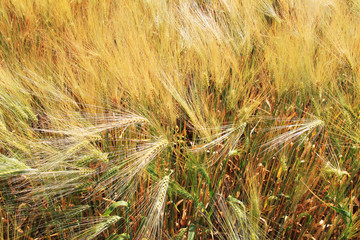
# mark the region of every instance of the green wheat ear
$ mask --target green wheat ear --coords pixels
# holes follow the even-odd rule
[[[165,203],[167,190],[168,190],[170,175],[166,176],[154,187],[155,189],[151,197],[153,201],[150,205],[147,212],[145,221],[143,225],[136,235],[135,239],[139,240],[144,239],[161,239],[164,213],[165,209]]]
[[[100,222],[78,233],[73,239],[78,240],[86,239],[87,240],[93,239],[97,237],[100,234],[107,229],[112,225],[117,222],[122,218],[118,216],[110,216],[105,218],[101,217]]]
[[[0,155],[0,178],[6,178],[11,177],[16,175],[25,173],[30,172],[36,171],[36,169],[33,169],[28,166],[24,163],[14,158],[9,158],[3,155]]]
[[[222,231],[220,235],[222,236],[221,239],[230,239],[234,240],[243,239],[260,239],[260,235],[255,230],[251,222],[251,219],[247,213],[245,205],[239,200],[231,196],[227,197],[227,201],[220,195],[215,205],[217,210],[215,215]]]

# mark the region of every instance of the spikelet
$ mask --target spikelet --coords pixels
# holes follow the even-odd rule
[[[333,174],[337,176],[337,177],[341,179],[344,176],[350,176],[350,174],[346,171],[341,169],[340,166],[335,166],[329,162],[327,162],[324,168],[325,172],[329,174]]]
[[[232,125],[226,126],[224,131],[221,132],[215,136],[216,138],[210,142],[202,146],[195,146],[192,151],[194,152],[205,151],[211,155],[207,159],[207,166],[211,166],[217,163],[219,159],[220,159],[226,156],[231,156],[235,151],[235,149],[240,138],[243,134],[247,123],[243,123],[239,125]]]
[[[350,174],[345,170],[343,170],[337,157],[333,151],[331,147],[330,147],[329,153],[330,151],[330,158],[328,159],[325,158],[316,153],[316,154],[325,164],[325,166],[323,168],[324,172],[329,175],[333,175],[337,176],[340,179],[345,176],[350,176]]]
[[[112,225],[117,222],[122,218],[118,216],[110,216],[105,218],[100,218],[96,221],[100,221],[99,222],[92,226],[89,226],[88,228],[81,231],[75,235],[72,239],[79,240],[88,240],[96,238],[97,236],[107,229]],[[87,223],[83,223],[83,225],[87,226]]]
[[[0,121],[0,129],[3,130],[7,130],[7,128],[5,123],[1,118]]]
[[[245,205],[240,201],[230,196],[228,197],[227,201],[220,195],[215,205],[217,210],[215,215],[219,223],[221,230],[222,239],[240,240],[241,239],[260,239],[259,234],[252,228],[250,220],[246,212]]]
[[[76,160],[75,164],[78,166],[85,166],[89,164],[90,162],[97,161],[105,163],[108,163],[108,153],[104,153],[99,150],[100,151],[94,151],[88,155],[86,155],[78,160]]]
[[[79,205],[75,206],[72,206],[65,209],[61,209],[60,211],[53,211],[52,216],[53,220],[48,223],[46,227],[53,228],[54,228],[55,233],[64,229],[68,223],[72,221],[76,216],[89,209],[91,207],[88,205]]]
[[[316,120],[312,122],[310,122],[308,126],[309,130],[310,131],[319,126],[323,127],[324,126],[324,122],[322,120],[318,119],[319,120]]]
[[[141,116],[133,114],[126,115],[122,115],[109,117],[104,119],[108,122],[98,124],[96,123],[89,126],[70,126],[65,130],[58,130],[40,129],[36,129],[42,131],[56,134],[60,134],[67,135],[79,138],[93,138],[98,136],[98,134],[107,130],[118,128],[126,128],[131,125],[138,124],[145,124],[149,123],[149,120]],[[87,121],[91,122],[92,120],[90,119]]]
[[[33,169],[28,166],[24,163],[14,158],[9,158],[3,155],[0,155],[0,178],[5,178],[15,176],[19,174],[25,173],[29,173],[37,171],[36,169]]]
[[[262,12],[267,16],[271,18],[272,18],[278,22],[281,22],[281,19],[276,12],[273,6],[271,1],[267,0],[258,0],[258,5],[259,3],[258,9]]]
[[[94,169],[88,168],[82,168],[80,169],[79,170],[79,174],[82,175],[90,175],[94,173],[96,171]]]
[[[320,128],[320,130],[317,134],[321,131],[324,126],[324,122],[322,120],[318,119],[317,120],[301,123],[283,126],[275,128],[274,129],[278,130],[288,128],[296,128],[294,129],[282,134],[279,136],[272,139],[268,142],[263,145],[267,151],[268,150],[273,150],[281,145],[283,145],[284,146],[279,149],[279,151],[283,149],[285,147],[292,142],[293,142],[300,138],[300,143],[304,142],[307,138],[307,137],[311,132],[317,128]]]
[[[168,141],[165,139],[161,139],[163,140],[159,140],[150,151],[143,156],[144,159],[151,159],[154,154],[160,151],[165,148],[168,144]]]
[[[160,185],[160,191],[159,191],[157,200],[154,204],[155,211],[159,212],[161,211],[165,200],[166,194],[168,188],[169,182],[169,176],[166,176],[161,180]]]
[[[166,196],[167,191],[169,183],[170,175],[166,176],[160,181],[152,195],[151,200],[154,201],[150,205],[147,211],[146,219],[142,227],[136,235],[135,238],[136,240],[147,239],[151,240],[154,239],[162,239],[162,227],[164,212]]]
[[[25,120],[29,120],[27,119],[29,118],[26,112],[18,105],[13,104],[11,109],[15,116],[16,115],[18,117],[19,117]]]
[[[25,178],[31,183],[31,187],[24,189],[23,186],[23,178],[18,178],[12,179],[12,185],[14,190],[12,194],[16,194],[18,199],[24,201],[34,200],[39,199],[51,197],[53,199],[66,196],[79,191],[94,184],[94,181],[83,181],[88,179],[94,172],[94,170],[89,168],[83,168],[76,170],[52,171],[42,172],[40,171],[28,173]],[[38,204],[42,204],[39,201]]]
[[[0,111],[0,131],[6,131],[7,129],[5,121],[3,115],[2,111]]]
[[[85,147],[89,146],[90,144],[91,143],[87,140],[84,140],[78,143],[74,143],[76,144],[70,148],[67,148],[65,152],[66,156],[67,155],[73,154],[77,152]]]
[[[146,168],[158,155],[168,144],[168,141],[165,139],[160,139],[152,143],[144,145],[144,148],[139,151],[132,154],[122,161],[120,165],[117,165],[111,168],[102,176],[100,180],[100,184],[95,190],[96,193],[104,187],[104,186],[108,186],[108,190],[116,199],[119,196],[124,194],[125,189],[135,187],[139,179],[142,174]],[[131,192],[128,193],[132,194]]]
[[[86,190],[87,188],[92,187],[95,185],[95,182],[91,181],[87,181],[87,182],[80,183],[74,186],[74,190],[75,189],[78,191]]]

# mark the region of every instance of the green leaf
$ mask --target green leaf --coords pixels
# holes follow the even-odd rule
[[[125,233],[121,234],[114,234],[108,237],[107,240],[126,240],[130,239],[130,235],[128,233]]]
[[[113,203],[105,212],[103,215],[104,216],[109,216],[112,211],[116,208],[120,206],[128,207],[128,203],[125,201],[120,201]]]
[[[193,224],[192,223],[189,227],[188,240],[193,240],[195,238],[195,234],[196,226]]]
[[[342,216],[345,221],[349,220],[348,219],[352,222],[351,214],[350,212],[345,210],[343,207],[338,207],[340,208],[332,206],[331,208],[333,208],[336,212]]]

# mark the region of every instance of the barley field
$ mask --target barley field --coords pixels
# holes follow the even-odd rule
[[[46,240],[51,239],[160,240],[315,239],[360,239],[360,0],[0,0],[0,239]]]

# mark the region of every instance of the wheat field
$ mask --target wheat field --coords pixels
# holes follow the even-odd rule
[[[283,239],[360,239],[360,0],[58,0],[1,0],[0,5],[0,239],[85,239],[130,240]]]

